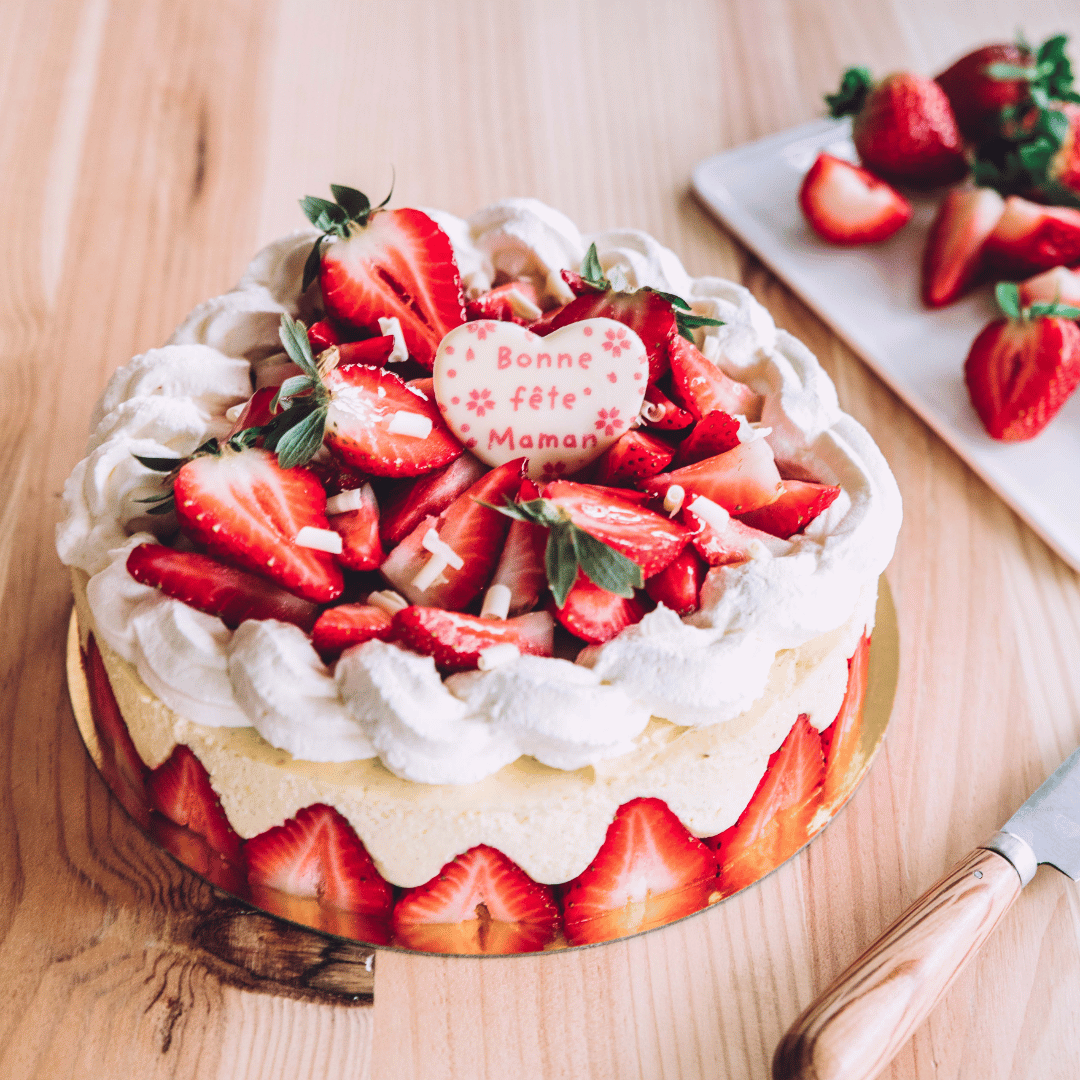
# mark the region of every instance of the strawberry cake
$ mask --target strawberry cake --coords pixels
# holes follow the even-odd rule
[[[374,207],[356,190],[334,186],[334,200],[302,200],[314,228],[275,241],[256,256],[234,290],[199,305],[164,345],[137,357],[111,377],[93,413],[87,454],[68,479],[57,551],[72,571],[82,660],[107,780],[128,811],[164,845],[215,883],[292,919],[365,941],[439,952],[521,952],[611,939],[683,916],[756,880],[801,846],[849,794],[858,771],[861,710],[878,586],[901,524],[900,495],[884,459],[861,425],[839,410],[834,388],[810,351],[776,326],[746,289],[718,278],[689,276],[676,256],[644,233],[625,229],[584,237],[567,217],[532,199],[508,199],[463,220],[439,211]]]

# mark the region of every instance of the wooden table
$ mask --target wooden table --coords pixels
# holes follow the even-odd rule
[[[1080,35],[1076,4],[812,0],[305,3],[301,0],[5,0],[0,6],[0,300],[3,365],[0,456],[0,688],[4,717],[0,809],[0,1073],[5,1078],[517,1078],[764,1078],[775,1042],[801,1008],[931,881],[999,824],[1080,740],[1080,580],[776,280],[723,233],[687,193],[691,166],[710,153],[812,118],[848,63],[933,72],[972,45],[1025,29],[1034,41],[1060,28]],[[889,574],[898,601],[902,646],[901,684],[885,752],[850,805],[818,841],[767,881],[700,917],[632,941],[562,955],[473,961],[378,953],[373,1008],[277,995],[254,979],[230,979],[186,937],[192,912],[212,908],[213,894],[145,841],[104,788],[73,727],[61,670],[70,589],[51,545],[63,481],[81,453],[92,402],[111,370],[162,339],[194,303],[230,286],[261,242],[303,223],[295,199],[342,180],[381,198],[395,169],[395,204],[434,205],[464,214],[506,194],[537,195],[589,229],[636,224],[680,252],[690,271],[740,278],[821,357],[846,407],[870,429],[897,473],[907,517]],[[1080,1073],[1080,898],[1068,880],[1045,869],[887,1075],[894,1078],[1058,1078]]]

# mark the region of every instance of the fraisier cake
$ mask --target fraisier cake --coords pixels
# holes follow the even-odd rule
[[[755,880],[796,850],[849,793],[879,576],[890,559],[900,522],[900,496],[884,459],[863,428],[839,410],[833,385],[804,345],[779,329],[745,288],[716,278],[690,278],[674,254],[637,230],[583,236],[565,216],[531,199],[505,200],[464,221],[438,211],[372,209],[357,191],[335,187],[335,201],[303,200],[317,231],[296,232],[261,251],[234,290],[197,307],[164,346],[137,357],[112,377],[95,409],[87,452],[67,483],[57,550],[72,570],[84,662],[109,782],[134,817],[191,866],[264,907],[360,939],[444,952],[512,952],[604,940],[671,920]]]

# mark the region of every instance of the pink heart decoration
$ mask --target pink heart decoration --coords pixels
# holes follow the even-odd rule
[[[524,456],[529,458],[528,475],[535,480],[550,480],[575,473],[597,457],[636,424],[648,378],[648,357],[638,334],[620,322],[600,317],[572,323],[543,338],[514,323],[493,321],[468,322],[449,332],[440,343],[433,366],[436,402],[451,431],[481,460],[493,466]]]

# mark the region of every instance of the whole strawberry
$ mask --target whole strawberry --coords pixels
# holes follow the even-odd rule
[[[1080,309],[1053,303],[1020,308],[1017,285],[1000,282],[996,291],[998,302],[1006,317],[989,324],[976,338],[965,363],[965,379],[973,405],[991,437],[1004,441],[1024,441],[1037,435],[1056,414],[1080,382],[1080,328],[1073,320],[1080,319]]]
[[[1016,106],[1029,98],[1029,86],[1036,73],[1034,53],[1024,42],[1011,43],[995,43],[981,47],[963,56],[934,79],[949,98],[958,126],[965,137],[976,142],[999,135],[1002,123],[1002,111]]]
[[[839,91],[825,98],[833,117],[854,116],[853,139],[864,167],[890,182],[926,187],[948,184],[960,179],[968,172],[962,138],[946,93],[934,81],[909,72],[894,73],[875,85],[867,68],[852,68],[845,73]]]

